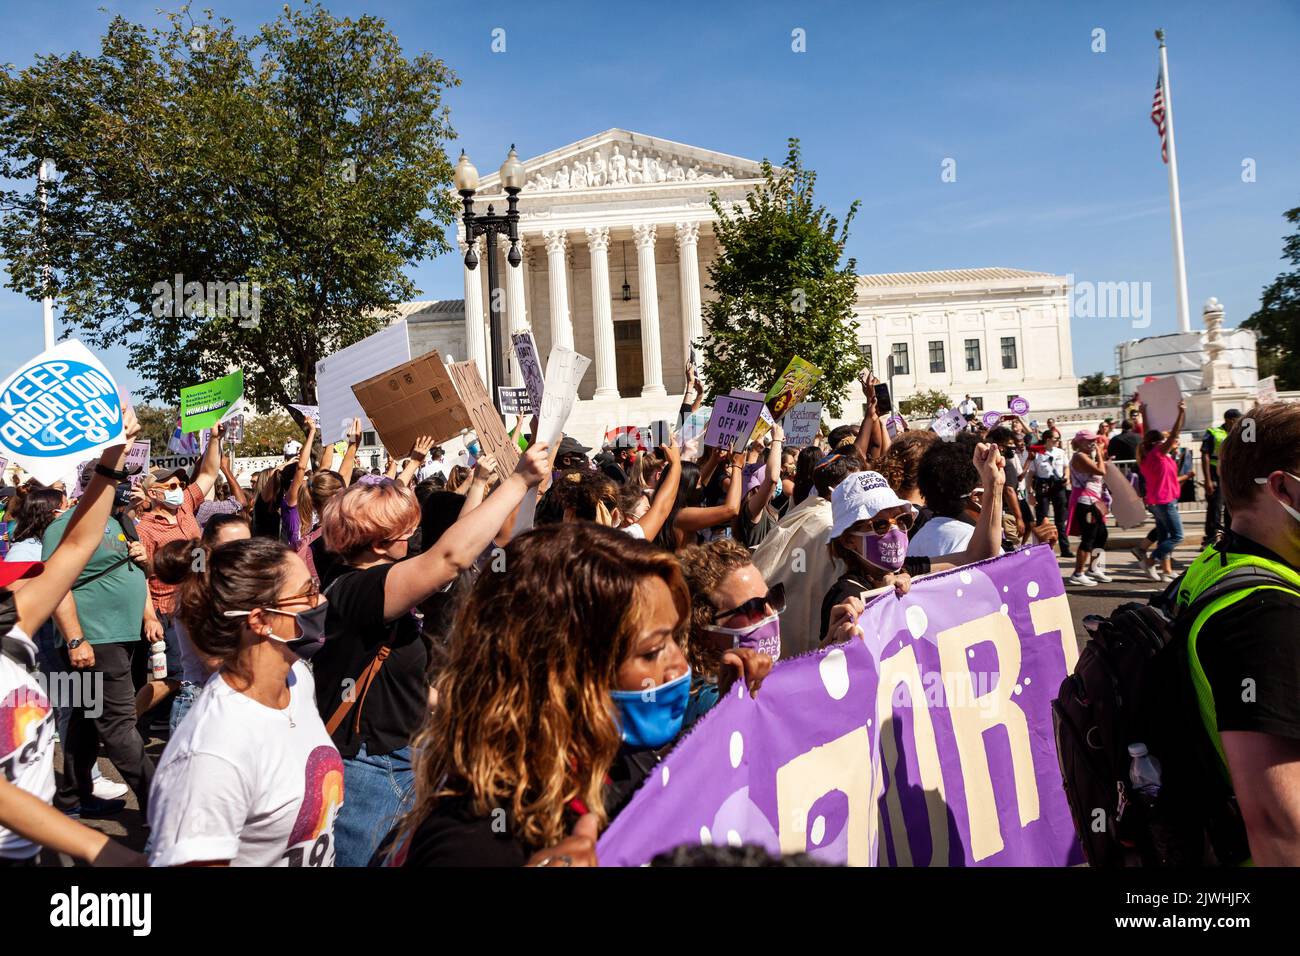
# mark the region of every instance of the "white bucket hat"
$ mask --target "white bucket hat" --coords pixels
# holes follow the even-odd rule
[[[853,472],[843,479],[832,492],[832,525],[828,540],[835,540],[858,521],[875,517],[880,511],[904,505],[910,510],[915,510],[911,503],[900,498],[880,473],[872,471]]]

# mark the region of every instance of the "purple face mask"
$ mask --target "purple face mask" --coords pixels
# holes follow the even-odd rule
[[[868,533],[862,536],[862,557],[873,566],[892,572],[902,568],[907,554],[909,540],[906,532],[895,525],[884,536],[878,536],[873,533]]]
[[[730,637],[732,647],[750,648],[769,655],[774,662],[779,659],[781,647],[779,615],[774,614],[746,628],[726,628],[715,626],[709,628],[712,632]]]

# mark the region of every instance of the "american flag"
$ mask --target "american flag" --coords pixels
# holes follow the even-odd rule
[[[1165,105],[1163,95],[1163,86],[1159,73],[1156,80],[1156,86],[1152,105],[1151,120],[1158,130],[1161,140],[1161,155],[1163,163],[1168,164],[1168,143]]]

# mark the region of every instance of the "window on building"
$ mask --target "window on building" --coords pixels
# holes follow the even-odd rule
[[[1003,369],[1014,369],[1018,367],[1016,345],[1016,341],[1014,337],[1001,337],[1001,357]]]
[[[1010,408],[1014,400],[1020,397],[1017,395],[1008,395],[1006,399],[1006,407]]]
[[[932,373],[944,373],[946,369],[944,351],[944,343],[941,341],[931,341],[928,343],[929,355],[929,371]]]
[[[376,433],[373,431],[364,431],[362,434],[362,445],[368,447],[376,446],[379,444],[377,440]]]
[[[894,375],[910,375],[908,360],[908,347],[906,343],[894,343],[891,348],[891,353],[894,364]]]
[[[982,368],[980,348],[980,339],[965,339],[965,348],[966,371],[980,371]]]
[[[973,396],[972,399],[976,405],[978,411],[984,411],[984,404],[982,396]]]
[[[868,344],[859,344],[858,348],[862,357],[868,368],[874,370],[872,345]]]

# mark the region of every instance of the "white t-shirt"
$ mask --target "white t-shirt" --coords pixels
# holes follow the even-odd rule
[[[945,517],[932,517],[921,529],[910,542],[907,552],[909,556],[920,556],[933,558],[964,551],[967,547],[975,529],[973,525],[957,519]]]
[[[6,562],[38,562],[42,560],[42,540],[38,538],[29,538],[11,545],[5,558]]]
[[[166,747],[150,789],[149,819],[153,836],[150,865],[173,866],[191,862],[229,860],[233,866],[333,866],[335,856],[333,825],[343,801],[343,762],[316,709],[312,674],[302,662],[295,662],[289,675],[290,705],[284,710],[272,709],[233,689],[219,671],[208,680],[201,695]]]
[[[644,529],[638,524],[633,524],[620,529],[635,539],[646,540]]]
[[[0,654],[0,772],[6,781],[50,804],[55,794],[54,755],[55,720],[53,708],[34,675],[7,654]],[[11,859],[28,859],[38,852],[40,847],[0,826],[0,857]],[[30,648],[34,663],[36,650],[29,637],[15,626],[8,635]]]
[[[978,409],[977,404],[972,399],[967,399],[959,404],[958,411],[965,416],[974,415]]]
[[[1064,480],[1069,460],[1065,452],[1059,446],[1036,455],[1033,461],[1034,476],[1041,479],[1048,479],[1055,477]]]

